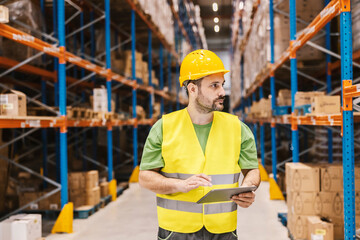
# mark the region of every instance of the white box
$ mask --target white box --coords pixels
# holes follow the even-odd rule
[[[38,240],[41,236],[42,232],[41,223],[41,214],[17,214],[19,215],[14,215],[0,223],[0,240]]]
[[[107,99],[107,90],[104,88],[94,88],[93,91],[93,110],[96,112],[107,112],[108,108]]]

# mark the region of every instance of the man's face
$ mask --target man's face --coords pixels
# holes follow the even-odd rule
[[[214,111],[221,111],[224,107],[225,92],[223,86],[225,81],[222,73],[217,73],[219,74],[214,74],[206,77],[201,81],[201,85],[198,87],[198,91],[195,100],[196,106],[199,111],[204,113],[208,113]]]

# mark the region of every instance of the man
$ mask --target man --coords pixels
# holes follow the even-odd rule
[[[232,188],[238,186],[240,171],[245,176],[241,186],[258,186],[260,182],[256,149],[253,135],[247,126],[241,122],[236,116],[221,112],[225,95],[224,88],[224,74],[230,71],[224,69],[223,63],[217,55],[207,50],[197,50],[188,54],[183,60],[180,71],[180,85],[185,87],[189,97],[189,103],[187,108],[163,116],[152,128],[146,141],[140,167],[139,182],[141,186],[157,193],[157,205],[159,228],[158,239],[176,240],[217,239],[225,240],[236,239],[237,213],[237,205],[244,208],[248,207],[254,202],[255,196],[254,192],[245,193],[234,196],[227,202],[208,204],[196,204],[197,201],[213,188]]]

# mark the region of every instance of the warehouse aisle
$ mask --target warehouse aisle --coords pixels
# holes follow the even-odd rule
[[[140,188],[138,184],[133,184],[118,199],[88,219],[84,220],[74,220],[74,234],[57,234],[46,237],[47,240],[96,240],[100,239],[123,240],[149,240],[156,239],[157,227],[155,200],[155,195],[150,191]],[[279,240],[288,240],[287,231],[276,218],[279,211],[286,211],[286,205],[284,201],[269,201],[269,186],[268,182],[262,182],[260,187],[257,192],[256,200],[253,206],[248,209],[240,209],[238,212],[239,216],[238,225],[238,235],[240,240],[270,240],[274,239]]]

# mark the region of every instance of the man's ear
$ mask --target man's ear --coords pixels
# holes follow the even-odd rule
[[[198,87],[194,84],[192,83],[188,85],[188,89],[189,93],[191,92],[195,93],[197,91],[196,87]]]

